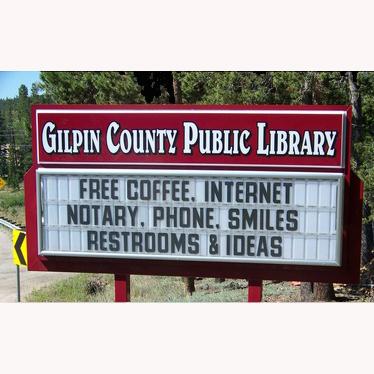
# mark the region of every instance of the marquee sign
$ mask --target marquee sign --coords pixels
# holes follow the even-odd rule
[[[37,270],[118,272],[132,274],[196,275],[272,279],[291,279],[329,281],[354,281],[358,275],[357,248],[359,241],[359,186],[349,170],[350,109],[346,107],[290,106],[72,106],[43,105],[33,107],[33,135],[34,163],[25,180],[27,192],[26,206],[28,242],[33,244],[29,254],[29,269]]]
[[[47,255],[82,256],[219,261],[225,261],[323,265],[338,266],[341,260],[341,219],[343,178],[338,174],[313,173],[306,176],[302,173],[237,172],[159,171],[140,170],[136,171],[69,169],[38,169],[38,176],[41,219],[39,223],[40,242],[40,254]]]

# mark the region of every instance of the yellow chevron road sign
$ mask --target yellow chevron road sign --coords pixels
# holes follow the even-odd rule
[[[13,229],[13,260],[15,265],[18,265],[27,266],[27,248],[26,237],[26,233],[22,231]]]
[[[6,182],[5,183],[4,179],[0,178],[0,190],[5,186]]]

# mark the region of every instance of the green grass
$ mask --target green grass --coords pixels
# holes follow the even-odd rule
[[[104,291],[93,294],[87,293],[87,287],[89,282],[96,281],[107,283],[105,282],[113,283],[112,278],[114,278],[107,275],[80,274],[67,279],[57,281],[48,286],[46,286],[38,290],[34,290],[31,294],[26,297],[26,301],[31,302],[83,302],[106,301],[110,301],[114,298],[111,294],[114,288],[108,285],[104,286]]]
[[[25,205],[24,204],[24,195],[23,191],[16,191],[12,192],[8,191],[1,191],[0,194],[0,208],[4,209],[8,209],[12,207],[16,207]]]
[[[13,191],[7,188],[0,191],[0,216],[13,221],[23,226],[25,225],[24,199],[24,193],[23,189],[17,191]]]
[[[217,283],[213,278],[201,278],[195,281],[196,292],[190,295],[185,292],[184,285],[181,277],[146,276],[132,275],[131,280],[131,290],[130,294],[132,302],[247,302],[247,282],[243,280],[228,279],[221,283]],[[112,302],[114,298],[114,275],[92,274],[81,274],[67,279],[58,281],[49,286],[34,291],[26,298],[26,302]],[[264,282],[263,301],[298,301],[299,289],[286,282],[276,283]],[[99,289],[94,292],[97,285]]]

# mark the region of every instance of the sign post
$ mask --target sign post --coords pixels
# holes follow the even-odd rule
[[[13,235],[12,233],[13,239],[13,261],[16,266],[17,291],[17,301],[19,302],[21,301],[20,286],[20,266],[27,266],[27,251],[26,236],[25,232],[19,230],[13,229]]]
[[[130,277],[129,275],[115,274],[115,302],[129,302],[130,300]]]
[[[21,302],[20,285],[20,269],[19,265],[16,265],[16,271],[17,287],[17,302]]]
[[[106,272],[115,274],[115,300],[129,301],[129,274],[196,276],[249,279],[248,301],[261,301],[262,279],[353,283],[358,281],[359,273],[358,259],[360,246],[350,247],[349,242],[358,243],[361,222],[349,222],[353,212],[360,209],[359,196],[352,195],[353,181],[349,161],[350,156],[351,108],[344,106],[77,106],[40,105],[33,107],[33,166],[25,177],[27,234],[29,243],[29,270],[51,271]]]
[[[248,302],[261,302],[262,298],[262,281],[253,281],[249,280],[248,283]]]

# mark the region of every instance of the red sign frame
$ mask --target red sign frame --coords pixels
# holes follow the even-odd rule
[[[350,283],[359,282],[359,272],[361,236],[361,212],[363,188],[361,181],[350,171],[351,107],[344,106],[267,106],[213,105],[206,106],[192,105],[114,105],[38,105],[32,107],[33,133],[33,165],[25,177],[25,191],[26,221],[28,244],[28,270],[49,271],[91,272],[127,274],[195,276],[255,279],[293,280]],[[90,258],[43,257],[38,255],[37,216],[36,170],[40,167],[61,167],[61,158],[51,157],[48,161],[45,154],[39,154],[40,137],[37,111],[53,111],[57,110],[91,110],[110,111],[116,110],[133,111],[175,111],[190,112],[196,116],[196,112],[203,110],[227,113],[227,111],[257,111],[291,112],[290,117],[295,118],[293,112],[326,112],[337,111],[345,113],[345,134],[340,134],[339,142],[342,157],[337,164],[323,165],[319,162],[315,165],[274,165],[270,167],[264,164],[242,163],[229,164],[223,160],[214,165],[214,156],[210,165],[182,161],[177,163],[166,164],[168,169],[185,169],[248,170],[299,171],[338,172],[345,173],[342,266],[336,267],[266,264],[202,262],[196,261],[191,262],[160,260]],[[99,164],[93,159],[92,163],[81,164],[92,160],[82,160],[83,156],[78,154],[72,161],[63,156],[70,167],[106,168],[109,164]],[[141,160],[136,163],[136,168],[165,168],[161,162],[145,162]],[[119,163],[111,164],[110,168],[130,169],[134,167],[133,159],[129,164]],[[329,132],[335,127],[331,123]],[[202,128],[209,129],[208,123]],[[339,162],[343,159],[344,163]]]

